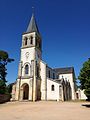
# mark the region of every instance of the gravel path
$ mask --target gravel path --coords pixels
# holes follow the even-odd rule
[[[58,102],[46,101],[48,102],[44,101],[39,101],[41,102],[12,102],[4,104],[0,104],[0,120],[90,120],[90,103],[86,102],[88,103],[82,102]],[[81,106],[83,105],[87,105],[87,107],[85,106]]]

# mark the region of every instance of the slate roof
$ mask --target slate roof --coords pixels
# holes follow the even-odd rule
[[[39,33],[38,27],[35,19],[34,14],[32,14],[32,16],[28,26],[26,31],[27,33],[30,32],[35,32]]]
[[[56,70],[54,71],[58,73],[56,74],[63,74],[74,73],[74,68],[72,67],[67,67],[65,68],[57,68],[53,69]]]

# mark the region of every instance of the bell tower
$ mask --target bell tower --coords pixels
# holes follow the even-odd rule
[[[41,59],[41,52],[42,46],[41,45],[42,41],[41,43],[41,37],[37,24],[33,13],[32,16],[26,31],[27,32],[23,33],[22,38],[22,49],[31,48],[35,48],[36,50],[36,54],[37,52],[36,57],[37,57]]]
[[[39,77],[39,61],[42,57],[42,43],[41,36],[39,32],[39,31],[35,18],[34,14],[32,14],[32,16],[28,26],[26,32],[22,34],[22,39],[21,54],[19,66],[18,73],[17,83],[16,92],[16,100],[24,100],[22,99],[27,98],[29,100],[36,101],[37,99],[37,89],[39,89],[37,85],[38,83],[37,84],[37,80]],[[26,83],[26,88],[25,86]]]

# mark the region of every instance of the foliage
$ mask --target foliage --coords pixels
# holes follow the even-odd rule
[[[8,93],[11,93],[12,91],[12,89],[13,83],[12,83],[8,85],[7,88]]]
[[[80,81],[81,85],[81,89],[84,89],[86,91],[84,92],[88,99],[89,101],[90,99],[90,57],[83,65],[82,70],[81,68],[80,73],[78,78]]]
[[[5,94],[7,90],[6,83],[7,82],[6,79],[7,72],[6,65],[11,62],[15,60],[10,58],[9,57],[9,56],[7,52],[1,50],[0,53],[0,94]]]

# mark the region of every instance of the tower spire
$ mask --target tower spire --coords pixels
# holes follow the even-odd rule
[[[36,21],[34,14],[34,7],[32,7],[32,16],[28,26],[26,32],[35,32],[39,33],[39,31]]]

